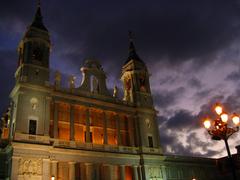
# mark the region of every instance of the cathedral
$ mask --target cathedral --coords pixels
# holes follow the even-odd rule
[[[12,142],[13,151],[11,176],[11,180],[209,180],[220,179],[215,159],[164,155],[160,143],[158,124],[156,119],[157,113],[154,107],[149,80],[149,72],[143,60],[138,56],[132,39],[129,40],[129,51],[121,70],[121,79],[123,86],[123,98],[119,98],[119,89],[115,86],[113,92],[109,91],[106,85],[106,76],[104,69],[98,61],[89,59],[81,66],[82,80],[81,84],[77,84],[75,76],[69,76],[67,87],[62,86],[62,73],[58,71],[54,72],[53,81],[50,81],[50,75],[49,58],[51,46],[50,36],[47,28],[42,21],[41,8],[39,4],[33,21],[26,31],[18,47],[18,66],[15,73],[15,85],[10,93],[11,103],[10,118],[7,127],[3,132],[2,137],[9,137]]]

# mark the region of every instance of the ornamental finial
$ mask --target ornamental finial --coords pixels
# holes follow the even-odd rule
[[[37,7],[41,7],[41,0],[37,0]]]
[[[129,41],[132,42],[133,42],[134,36],[132,31],[129,31],[128,36],[129,34]]]

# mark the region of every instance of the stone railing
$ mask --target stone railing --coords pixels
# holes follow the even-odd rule
[[[28,142],[32,143],[43,144],[50,144],[50,140],[49,136],[44,136],[34,135],[19,133],[16,132],[14,136],[14,141]]]
[[[66,148],[79,149],[86,150],[101,151],[114,152],[125,153],[136,154],[139,152],[139,148],[137,147],[122,146],[112,145],[95,144],[89,143],[85,143],[74,141],[67,141],[54,139],[53,147]]]
[[[141,148],[137,147],[125,146],[111,145],[101,144],[85,143],[77,141],[70,141],[57,139],[49,138],[49,136],[30,135],[28,134],[18,133],[16,132],[14,137],[14,141],[24,142],[38,144],[48,144],[48,145],[52,143],[54,147],[61,148],[79,149],[84,150],[100,151],[113,152],[124,153],[133,154],[137,154],[141,152],[143,153],[150,154],[162,154],[162,150],[160,148],[156,148],[142,147]]]
[[[162,152],[163,154],[162,149],[158,148],[151,148],[147,147],[143,147],[141,148],[143,153],[152,154],[162,154]]]

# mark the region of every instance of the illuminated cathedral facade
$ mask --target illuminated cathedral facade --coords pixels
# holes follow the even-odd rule
[[[12,140],[13,151],[12,164],[12,180],[19,180],[108,180],[196,180],[216,179],[217,175],[214,159],[173,156],[164,156],[160,144],[158,126],[156,118],[157,112],[154,107],[149,80],[149,73],[145,64],[140,58],[136,52],[133,42],[130,38],[129,53],[122,67],[121,78],[123,86],[123,98],[120,99],[117,86],[112,93],[106,87],[106,75],[103,68],[99,62],[90,59],[86,61],[81,68],[82,78],[81,84],[77,84],[74,76],[68,76],[68,88],[62,87],[62,74],[56,70],[52,84],[50,80],[49,56],[51,47],[50,35],[43,23],[40,6],[38,6],[33,22],[28,28],[18,47],[18,65],[15,75],[16,83],[10,95],[12,102],[12,108],[10,124],[10,130],[6,132]]]

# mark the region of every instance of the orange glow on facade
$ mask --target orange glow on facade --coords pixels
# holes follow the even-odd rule
[[[2,139],[7,139],[9,135],[9,128],[3,128]]]
[[[58,120],[61,121],[70,122],[70,106],[67,104],[63,103],[59,103],[58,110]]]
[[[96,144],[103,144],[103,129],[101,128],[92,128],[93,139],[93,143]]]
[[[103,113],[103,111],[98,109],[94,109],[92,108],[88,109],[83,106],[76,105],[72,107],[68,104],[59,102],[57,103],[58,129],[58,138],[66,141],[70,140],[70,121],[71,111],[73,112],[74,126],[74,140],[78,142],[84,143],[86,140],[86,121],[88,116],[90,124],[91,142],[94,144],[104,144],[104,123],[106,119],[107,144],[112,145],[118,145],[118,143],[124,146],[130,145],[130,139],[134,137],[128,137],[130,136],[129,132],[134,130],[132,123],[132,119],[130,119],[126,116],[119,116],[119,122],[120,134],[121,142],[118,142],[117,122],[118,118],[117,114],[113,112],[107,111]],[[50,126],[49,131],[50,137],[54,138],[54,132],[53,134],[54,126],[54,113],[56,105],[57,104],[51,103],[50,120]],[[87,116],[87,110],[90,115]],[[73,108],[72,110],[69,108]]]
[[[70,127],[69,123],[63,123],[59,122],[58,126],[59,130],[58,128],[59,139],[68,140],[70,139],[70,130],[69,125]]]
[[[125,180],[132,180],[133,178],[132,168],[130,166],[126,166],[125,169]]]
[[[74,135],[75,141],[85,142],[84,141],[84,126],[80,125],[76,123],[74,125],[74,131],[75,137]]]

